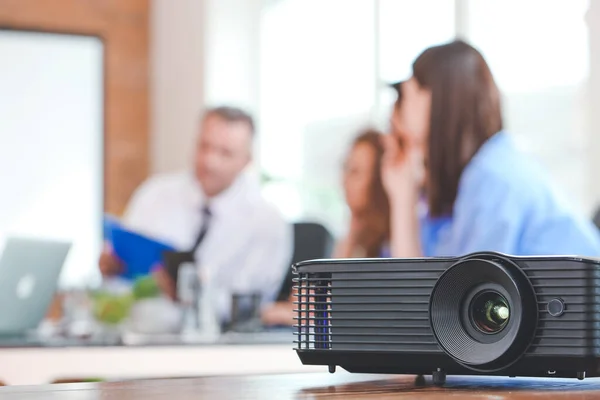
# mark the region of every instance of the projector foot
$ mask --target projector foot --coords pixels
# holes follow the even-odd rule
[[[415,386],[420,387],[422,387],[426,385],[426,381],[424,376],[422,375],[417,375],[415,379]]]
[[[446,382],[446,373],[440,369],[438,367],[437,371],[434,371],[432,375],[433,380],[433,384],[436,386],[443,386]]]
[[[329,373],[333,374],[334,373],[336,372],[336,366],[334,365],[329,365],[328,368]]]
[[[586,375],[585,371],[581,372],[577,372],[577,379],[579,380],[583,380],[585,379],[585,375]]]

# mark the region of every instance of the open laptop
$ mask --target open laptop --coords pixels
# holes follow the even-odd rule
[[[47,240],[11,237],[6,240],[4,250],[0,256],[0,336],[13,336],[23,334],[30,330],[35,329],[44,317],[47,311],[57,287],[59,275],[71,246],[70,243]]]

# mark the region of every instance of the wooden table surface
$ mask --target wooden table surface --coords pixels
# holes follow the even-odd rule
[[[436,399],[454,398],[461,399],[536,399],[540,398],[600,399],[600,379],[590,379],[583,381],[560,379],[495,378],[481,377],[449,377],[444,388],[433,387],[428,378],[424,387],[416,386],[414,376],[361,375],[339,372],[333,375],[327,373],[225,377],[212,377],[103,383],[69,384],[30,386],[17,386],[0,388],[0,399],[63,399],[67,400],[118,399],[166,399],[170,400],[197,399],[324,399],[328,398],[347,399],[397,399],[401,398]]]

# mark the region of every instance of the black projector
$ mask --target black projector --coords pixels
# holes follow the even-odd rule
[[[517,257],[487,252],[454,258],[322,260],[305,261],[294,265],[296,296],[296,350],[303,364],[328,365],[331,373],[339,366],[350,372],[433,375],[434,384],[443,384],[447,375],[491,375],[533,377],[564,377],[581,379],[600,376],[600,260],[577,257]]]

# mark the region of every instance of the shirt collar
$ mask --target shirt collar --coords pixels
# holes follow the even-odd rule
[[[260,186],[258,178],[250,171],[243,171],[234,181],[229,187],[219,194],[209,199],[204,192],[193,172],[188,173],[189,187],[189,197],[191,202],[191,206],[199,211],[205,206],[208,205],[213,215],[233,210],[238,207],[240,203],[253,201],[260,197]]]

